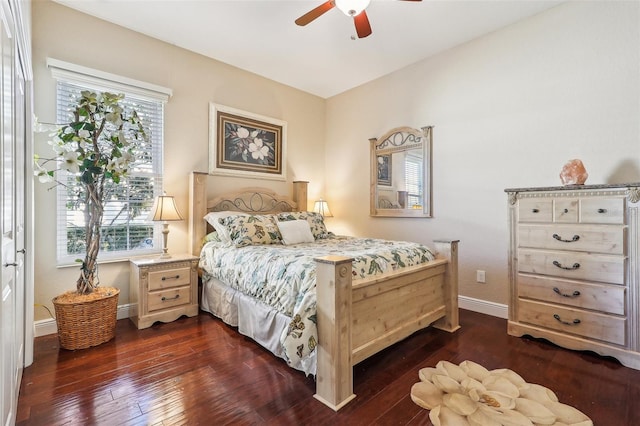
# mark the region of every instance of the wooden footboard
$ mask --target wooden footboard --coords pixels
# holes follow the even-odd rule
[[[452,332],[459,328],[458,309],[458,241],[437,240],[435,244],[437,259],[427,263],[375,278],[351,282],[352,259],[347,257],[330,256],[317,259],[317,317],[318,339],[316,398],[336,411],[354,398],[352,374],[353,366],[370,356],[429,325]],[[265,188],[251,188],[229,194],[222,194],[207,202],[207,173],[192,172],[190,179],[189,243],[191,253],[197,256],[208,227],[203,218],[209,211],[233,210],[261,214],[305,210],[307,205],[307,182],[293,182],[293,198],[283,197]]]
[[[354,398],[353,389],[353,366],[383,349],[432,324],[436,327],[451,332],[459,328],[458,306],[457,261],[458,241],[438,240],[435,244],[438,255],[436,260],[389,274],[351,283],[351,259],[347,257],[330,256],[317,259],[317,282],[318,354],[315,398],[337,411]]]

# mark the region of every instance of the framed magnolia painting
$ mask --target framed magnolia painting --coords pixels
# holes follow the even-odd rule
[[[212,103],[210,104],[209,169],[210,174],[250,177],[265,179],[286,180],[286,136],[287,122]]]

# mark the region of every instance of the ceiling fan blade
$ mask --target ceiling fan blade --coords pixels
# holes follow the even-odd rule
[[[324,3],[308,12],[295,20],[295,23],[300,26],[305,26],[325,13],[335,7],[335,3],[334,0],[329,0]]]
[[[363,10],[360,14],[354,16],[354,20],[356,31],[358,38],[363,38],[369,36],[372,32],[372,30],[367,16],[366,11]]]

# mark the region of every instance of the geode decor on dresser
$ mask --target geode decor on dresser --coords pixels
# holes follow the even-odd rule
[[[566,163],[563,167],[559,175],[563,185],[580,185],[584,184],[588,177],[588,174],[581,160],[577,159],[573,159]]]

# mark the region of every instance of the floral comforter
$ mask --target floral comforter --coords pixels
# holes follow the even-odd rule
[[[206,243],[201,253],[200,266],[204,272],[203,280],[213,276],[232,287],[265,303],[292,319],[287,330],[283,330],[280,339],[288,364],[294,367],[307,364],[303,361],[313,353],[317,344],[316,313],[316,272],[314,258],[329,255],[342,255],[354,258],[352,274],[354,280],[380,274],[406,266],[411,266],[429,261],[435,258],[428,248],[418,243],[356,238],[332,235],[328,238],[309,243],[290,245],[253,245],[239,248],[229,247],[222,243],[213,241]]]

